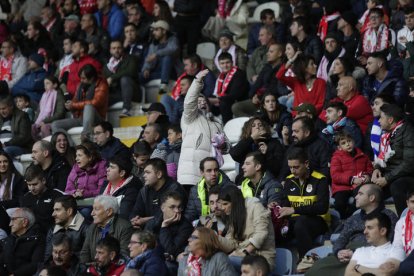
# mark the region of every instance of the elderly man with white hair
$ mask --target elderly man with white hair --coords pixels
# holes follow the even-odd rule
[[[128,246],[133,229],[129,221],[123,219],[118,216],[119,206],[117,199],[112,196],[102,195],[95,198],[92,211],[93,223],[89,227],[86,234],[86,238],[80,253],[80,259],[81,263],[88,263],[94,261],[96,252],[96,246],[99,240],[103,239],[109,235],[119,240],[121,249],[121,256],[129,256],[129,251]]]
[[[0,246],[2,249],[0,256],[0,275],[13,275],[17,276],[32,275],[36,272],[38,263],[43,261],[45,246],[45,242],[43,238],[39,233],[38,227],[34,226],[35,222],[35,217],[32,211],[27,208],[14,208],[12,209],[8,209],[8,214],[10,218],[11,234],[5,239],[0,242]]]

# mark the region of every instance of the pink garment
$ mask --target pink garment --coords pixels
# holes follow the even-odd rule
[[[93,197],[99,195],[101,187],[106,178],[106,164],[107,164],[105,160],[99,160],[94,166],[90,167],[85,170],[79,168],[78,164],[74,164],[70,173],[68,177],[65,193],[72,195],[76,192],[77,189],[83,190],[83,197],[86,198]]]
[[[167,168],[167,172],[168,176],[175,180],[177,180],[177,168],[178,168],[176,163],[170,163],[166,164]]]
[[[52,116],[54,113],[55,108],[56,104],[57,92],[56,90],[48,90],[50,91],[45,91],[42,96],[39,104],[39,108],[40,112],[36,120],[35,124],[38,125],[45,119]]]

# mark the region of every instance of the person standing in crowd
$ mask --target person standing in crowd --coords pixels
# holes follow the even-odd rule
[[[209,104],[207,98],[200,93],[203,86],[203,81],[210,71],[206,69],[199,72],[196,77],[187,93],[184,103],[184,109],[181,124],[183,136],[183,140],[177,174],[179,183],[183,185],[195,185],[199,180],[201,175],[199,169],[193,164],[198,164],[203,159],[210,156],[212,144],[211,140],[219,134],[223,134],[223,125],[211,114]],[[226,154],[230,148],[225,137],[223,143],[214,148],[222,154]]]

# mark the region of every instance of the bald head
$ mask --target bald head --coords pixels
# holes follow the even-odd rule
[[[341,77],[339,81],[338,80],[337,95],[338,97],[345,101],[348,100],[354,96],[357,90],[357,84],[355,79],[351,76],[343,76],[345,77]]]

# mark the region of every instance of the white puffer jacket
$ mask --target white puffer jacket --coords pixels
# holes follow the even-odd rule
[[[211,119],[202,114],[198,109],[198,96],[203,86],[203,82],[195,78],[187,93],[184,102],[184,109],[181,121],[182,135],[183,139],[177,174],[177,179],[180,184],[188,184],[195,185],[201,178],[199,167],[200,161],[205,158],[210,156],[211,148],[211,138],[217,133],[223,133],[223,128],[221,122],[213,118]]]

